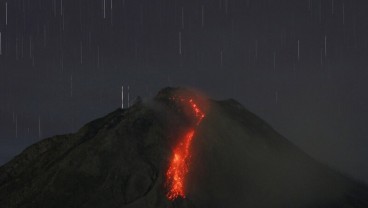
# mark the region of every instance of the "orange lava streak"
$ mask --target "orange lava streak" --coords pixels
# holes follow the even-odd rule
[[[194,130],[190,130],[185,136],[179,144],[174,150],[173,153],[173,157],[170,163],[169,169],[166,171],[167,181],[169,181],[170,189],[168,193],[167,192],[167,196],[169,200],[173,200],[179,196],[185,198],[184,187],[184,183],[185,177],[188,172],[188,165],[187,163],[189,159],[189,150],[192,139],[194,134]]]
[[[169,190],[166,197],[170,200],[173,200],[179,197],[185,198],[185,178],[189,170],[188,166],[190,157],[190,149],[192,140],[195,132],[194,128],[189,128],[184,137],[179,140],[179,144],[175,145],[169,167],[166,173],[166,185],[168,186]],[[189,104],[195,116],[196,126],[198,126],[202,120],[205,116],[205,115],[198,106],[193,100],[194,99],[190,99],[178,98],[179,101],[183,104]],[[175,97],[174,100],[177,100]]]

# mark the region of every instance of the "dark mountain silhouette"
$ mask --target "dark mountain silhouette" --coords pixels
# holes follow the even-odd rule
[[[165,88],[152,101],[146,102],[139,101],[128,109],[119,109],[82,127],[77,133],[52,137],[41,141],[29,147],[12,160],[0,168],[0,207],[168,207],[283,207],[303,208],[322,207],[368,207],[368,191],[367,187],[314,160],[275,131],[266,123],[233,100],[213,101],[188,90],[173,88]],[[186,180],[186,197],[171,201],[167,199],[165,181],[173,147],[185,130],[191,123],[191,119],[185,108],[174,103],[169,99],[178,94],[183,94],[200,100],[200,104],[205,110],[206,116],[196,130],[192,145],[188,176]]]

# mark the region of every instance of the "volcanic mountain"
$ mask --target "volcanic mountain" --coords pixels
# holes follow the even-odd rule
[[[0,207],[120,207],[125,208],[152,207],[249,207],[272,208],[357,207],[368,207],[368,187],[346,176],[313,159],[274,130],[266,123],[234,100],[216,101],[204,97],[193,91],[179,88],[167,88],[160,91],[153,100],[146,102],[137,101],[133,106],[127,109],[119,109],[104,117],[88,123],[76,133],[48,138],[30,146],[12,160],[0,168]]]

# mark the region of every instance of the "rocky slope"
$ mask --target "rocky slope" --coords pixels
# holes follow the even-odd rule
[[[166,198],[165,175],[171,156],[173,146],[190,121],[184,109],[169,101],[172,96],[181,93],[198,98],[197,94],[182,89],[166,88],[157,95],[154,100],[146,103],[138,102],[129,109],[117,110],[104,117],[88,123],[76,133],[48,138],[29,147],[11,161],[0,168],[0,207],[162,207],[324,207],[368,207],[368,188],[312,159],[276,132],[266,123],[233,100],[219,101],[204,99],[200,103],[205,106],[206,116],[196,130],[191,149],[190,169],[186,181],[186,199],[179,198],[173,201]]]

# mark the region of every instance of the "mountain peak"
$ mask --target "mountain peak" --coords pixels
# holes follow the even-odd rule
[[[368,192],[366,187],[314,160],[275,131],[264,121],[232,99],[224,101],[213,101],[197,91],[180,88],[165,88],[158,93],[151,102],[138,102],[127,109],[119,109],[84,126],[76,133],[51,137],[43,140],[29,147],[11,161],[0,168],[0,207],[302,207],[367,207]]]

